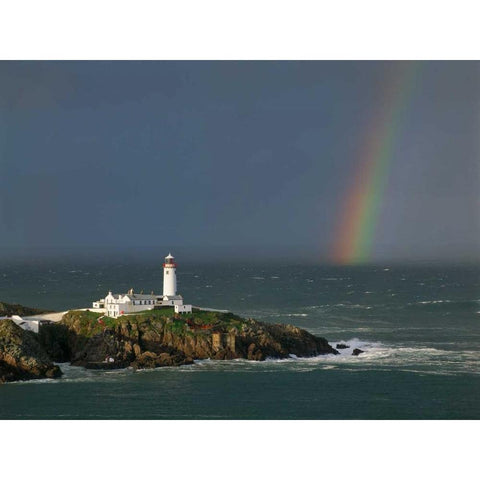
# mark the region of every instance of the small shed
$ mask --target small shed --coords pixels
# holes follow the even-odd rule
[[[175,313],[191,313],[192,311],[192,305],[180,305],[176,304],[175,303],[174,308]]]

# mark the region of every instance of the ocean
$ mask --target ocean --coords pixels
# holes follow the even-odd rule
[[[243,360],[223,361],[202,360],[188,366],[142,370],[91,371],[61,363],[64,376],[60,379],[0,384],[0,419],[480,419],[480,267],[475,265],[442,266],[438,265],[333,267],[267,263],[214,262],[198,264],[181,262],[177,272],[179,290],[186,302],[198,306],[225,309],[266,322],[293,324],[328,339],[333,346],[340,342],[350,345],[340,355],[257,362]],[[119,263],[96,260],[65,259],[40,259],[34,262],[3,261],[0,265],[0,301],[59,310],[89,306],[110,290],[120,293],[132,287],[138,292],[161,292],[163,277],[161,261],[154,263],[144,261]],[[365,350],[360,356],[352,356],[353,347]]]

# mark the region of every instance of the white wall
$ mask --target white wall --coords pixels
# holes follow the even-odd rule
[[[177,287],[176,280],[176,268],[167,266],[164,267],[163,290],[163,295],[171,296],[175,296]]]
[[[192,305],[175,305],[174,310],[175,308],[175,313],[191,313],[192,311]]]
[[[127,314],[139,312],[147,310],[152,310],[156,304],[133,304],[129,301],[124,303],[119,301],[120,302],[106,304],[107,310],[107,315],[113,317],[117,317],[123,314],[120,312]]]

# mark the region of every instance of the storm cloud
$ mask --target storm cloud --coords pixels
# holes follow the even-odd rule
[[[39,248],[141,248],[161,245],[211,251],[229,251],[241,255],[299,255],[314,262],[330,262],[335,229],[342,202],[355,171],[369,118],[382,100],[380,92],[395,62],[187,62],[0,62],[0,245],[4,253],[13,249],[32,251]],[[372,249],[372,262],[403,260],[479,260],[479,157],[480,67],[478,62],[422,62],[395,143]]]

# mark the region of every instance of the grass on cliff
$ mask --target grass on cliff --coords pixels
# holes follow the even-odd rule
[[[234,328],[241,330],[246,323],[246,320],[230,312],[226,313],[220,312],[203,311],[196,309],[191,313],[183,314],[175,314],[172,306],[160,309],[152,310],[147,310],[133,314],[124,315],[117,318],[108,317],[103,314],[87,310],[77,311],[71,311],[66,314],[66,320],[73,318],[79,323],[80,331],[79,333],[85,336],[89,336],[94,335],[103,331],[105,327],[110,328],[114,328],[126,321],[139,324],[154,321],[160,321],[165,327],[177,335],[185,334],[189,335],[198,334],[208,334],[210,329],[221,329],[230,330]]]
[[[205,311],[197,309],[193,309],[192,313],[175,314],[172,308],[164,308],[166,309],[151,310],[138,313],[151,318],[174,318],[180,322],[184,323],[188,320],[192,321],[195,325],[202,326],[206,326],[210,325],[214,326],[218,326],[222,325],[230,328],[234,327],[240,329],[246,322],[246,320],[230,312],[225,312]]]
[[[13,315],[26,316],[35,315],[39,314],[52,312],[52,310],[48,310],[36,308],[28,307],[18,304],[11,304],[4,302],[0,302],[0,316],[9,316]]]

